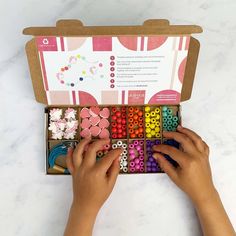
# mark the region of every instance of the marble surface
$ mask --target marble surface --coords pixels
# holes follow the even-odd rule
[[[166,18],[176,24],[198,24],[203,27],[204,33],[195,36],[201,41],[201,49],[192,98],[182,104],[183,124],[197,131],[209,145],[211,149],[211,163],[215,184],[221,196],[227,211],[236,228],[236,128],[235,124],[236,114],[235,104],[236,100],[236,79],[235,60],[236,46],[235,42],[236,34],[236,0],[213,0],[205,1],[187,0],[181,1],[161,0],[157,1],[151,0],[110,1],[60,0],[49,1],[41,0],[4,1],[0,0],[0,27],[2,32],[0,39],[0,104],[1,110],[0,121],[0,190],[0,236],[39,236],[46,235],[55,236],[62,235],[71,201],[71,178],[67,176],[45,176],[44,171],[44,117],[43,112],[44,106],[35,101],[26,58],[23,45],[31,38],[22,35],[22,28],[29,26],[51,26],[59,18],[79,18],[87,25],[115,25],[140,24],[147,18]],[[140,176],[119,176],[114,192],[101,211],[97,220],[94,231],[94,236],[142,236],[167,235],[196,236],[201,235],[200,227],[193,207],[187,197],[164,175],[152,175]]]

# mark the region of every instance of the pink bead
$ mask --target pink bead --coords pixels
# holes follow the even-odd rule
[[[144,153],[143,149],[142,151],[141,149],[139,152],[140,155],[143,155]]]
[[[130,160],[131,160],[135,159],[135,154],[130,154]]]
[[[134,149],[130,149],[129,152],[131,154],[135,154],[135,153]]]
[[[140,170],[140,172],[144,172],[144,167],[141,167]]]
[[[144,162],[140,162],[139,164],[142,168],[144,166]]]
[[[141,146],[136,146],[136,150],[139,151],[141,150]]]
[[[134,145],[133,144],[129,144],[129,148],[134,148]]]
[[[141,145],[141,147],[144,143],[145,142],[141,140],[140,142],[139,140],[139,145]]]
[[[144,156],[142,155],[140,155],[139,158],[142,162],[144,160]]]
[[[135,162],[133,161],[130,162],[130,167],[134,167],[135,166]]]
[[[134,160],[135,164],[139,164],[139,162],[140,162],[138,158],[137,158]]]
[[[140,169],[140,165],[135,165],[135,169],[138,170]]]
[[[138,145],[139,142],[136,140],[133,142],[134,146]]]
[[[135,168],[130,168],[130,172],[133,172],[131,173],[135,172]]]

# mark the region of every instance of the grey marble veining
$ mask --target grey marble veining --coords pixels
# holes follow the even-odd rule
[[[71,201],[71,179],[67,176],[44,176],[44,121],[43,106],[35,101],[26,58],[24,51],[24,45],[30,37],[22,35],[22,28],[29,26],[49,26],[54,24],[57,19],[64,18],[79,18],[87,25],[120,25],[141,24],[145,19],[154,18],[166,18],[175,24],[200,24],[204,30],[202,34],[194,36],[201,41],[201,48],[196,76],[191,100],[182,104],[183,124],[197,131],[211,147],[211,162],[214,180],[231,220],[236,228],[236,111],[235,107],[236,97],[236,72],[235,68],[236,40],[236,2],[232,0],[215,0],[203,1],[187,0],[181,1],[161,0],[157,1],[151,0],[144,1],[138,0],[125,1],[59,0],[52,1],[38,0],[6,1],[0,0],[0,26],[1,30],[0,45],[0,105],[1,109],[0,124],[0,190],[0,235],[7,236],[27,236],[62,235]],[[102,209],[98,217],[94,231],[94,236],[141,236],[145,235],[152,236],[156,235],[167,236],[171,235],[180,236],[200,236],[201,232],[195,212],[191,203],[185,195],[164,175],[152,175],[138,176],[120,176],[113,193]]]

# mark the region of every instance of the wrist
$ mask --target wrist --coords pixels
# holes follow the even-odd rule
[[[91,221],[95,221],[96,217],[98,213],[99,212],[95,210],[88,206],[81,206],[81,205],[74,202],[73,201],[70,212],[76,217],[80,219],[84,219],[84,218]]]

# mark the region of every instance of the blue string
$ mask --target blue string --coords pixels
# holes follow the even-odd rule
[[[74,143],[70,141],[66,141],[68,142],[65,142],[55,145],[50,151],[48,159],[49,163],[49,167],[52,168],[54,167],[56,159],[60,156],[64,156],[68,154],[67,153],[68,147],[72,145]],[[66,167],[64,171],[65,174],[69,174],[70,173],[68,169]]]

